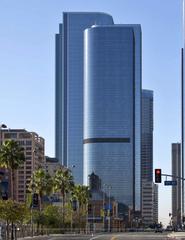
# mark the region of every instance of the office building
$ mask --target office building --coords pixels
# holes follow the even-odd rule
[[[172,186],[172,216],[173,224],[176,225],[181,225],[181,180],[174,177],[174,178],[171,179],[178,182],[176,186]],[[181,144],[179,143],[172,143],[172,175],[174,176],[181,177]]]
[[[15,200],[21,202],[25,202],[26,198],[26,195],[27,187],[29,184],[33,171],[39,168],[44,166],[45,159],[44,154],[44,140],[42,137],[38,136],[38,134],[33,132],[29,132],[24,129],[10,129],[6,130],[2,129],[1,132],[1,142],[11,139],[18,142],[20,146],[24,148],[25,160],[25,162],[20,166],[18,170],[15,171],[14,186],[14,190]],[[8,184],[10,185],[10,177],[8,180]],[[10,197],[10,192],[8,194]]]
[[[83,33],[85,29],[90,27],[95,24],[100,25],[109,25],[113,24],[113,20],[110,15],[103,13],[87,13],[70,12],[66,13],[63,13],[63,24],[60,24],[60,29],[59,34],[56,34],[56,117],[55,126],[56,128],[55,133],[56,157],[62,164],[70,168],[74,165],[75,166],[72,170],[76,182],[81,183],[83,182],[83,68],[84,64],[83,57],[83,37],[84,39]]]
[[[141,30],[140,25],[117,25],[101,26],[95,25],[85,30],[84,35],[84,183],[87,184],[89,175],[93,172],[99,176],[103,184],[111,186],[111,194],[119,203],[128,207],[134,210],[140,210],[141,202],[140,203],[141,195],[140,157],[141,141],[141,104]],[[108,195],[108,189],[105,190]]]
[[[154,223],[158,223],[158,184],[154,184],[153,187],[154,191],[154,195],[153,208],[153,221]]]
[[[142,222],[147,226],[149,226],[155,223],[158,223],[158,185],[153,183],[152,181],[143,180],[142,183]]]
[[[142,120],[141,151],[141,171],[142,193],[142,215],[143,223],[147,225],[153,224],[156,220],[158,215],[156,205],[156,197],[157,195],[155,194],[156,188],[155,184],[153,184],[153,91],[143,89],[142,92]],[[154,203],[155,200],[155,205]]]
[[[142,141],[141,148],[141,177],[142,181],[147,181],[152,182],[153,180],[153,91],[149,90],[142,90],[142,134],[141,143]]]
[[[45,159],[45,166],[44,166],[46,173],[47,173],[51,176],[53,177],[55,174],[55,173],[57,170],[58,169],[63,167],[59,161],[58,160],[58,159],[46,156]]]
[[[125,219],[119,218],[118,213],[118,202],[117,202],[112,198],[104,192],[105,188],[105,186],[101,186],[101,179],[96,174],[92,173],[89,177],[89,188],[91,197],[88,206],[88,219],[90,230],[93,231],[93,229],[97,231],[109,231],[107,230],[119,231],[123,230],[123,222],[125,222]],[[111,205],[110,218],[109,220],[109,204]]]

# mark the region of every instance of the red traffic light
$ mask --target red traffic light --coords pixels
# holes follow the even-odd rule
[[[161,173],[162,175],[161,169],[155,169],[155,183],[161,183]]]

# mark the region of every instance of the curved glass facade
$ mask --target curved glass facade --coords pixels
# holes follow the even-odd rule
[[[84,183],[87,184],[88,176],[93,172],[99,176],[103,184],[111,185],[111,195],[120,202],[134,209],[140,209],[140,186],[136,193],[136,182],[140,182],[140,164],[136,174],[136,152],[135,143],[136,139],[135,135],[140,133],[140,125],[138,125],[138,132],[136,132],[136,75],[135,71],[136,57],[135,39],[134,28],[125,25],[115,25],[113,26],[96,26],[86,30],[84,34],[84,70],[85,68],[84,77]],[[137,93],[138,105],[141,101]],[[137,81],[140,82],[142,78],[138,77]],[[137,164],[141,161],[139,158]],[[138,87],[137,91],[141,91]]]
[[[105,13],[77,12],[67,12],[63,14],[63,24],[60,24],[60,33],[56,35],[56,121],[55,129],[56,145],[56,157],[61,163],[70,168],[74,166],[76,167],[72,169],[76,182],[81,183],[83,182],[83,30],[96,24],[101,25],[109,25],[113,24],[113,20],[111,16]]]

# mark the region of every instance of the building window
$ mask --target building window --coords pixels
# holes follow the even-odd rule
[[[32,169],[32,167],[30,166],[26,166],[26,171],[28,169]]]
[[[26,147],[26,151],[27,149],[28,151],[33,149],[31,148],[33,147]]]
[[[17,137],[17,133],[4,133],[4,138],[16,139]]]
[[[26,143],[26,145],[32,145],[32,141],[27,140]]]
[[[25,139],[26,138],[31,138],[31,134],[29,133],[19,133],[19,138]]]
[[[18,145],[24,145],[26,143],[23,141],[16,141],[20,144]]]
[[[24,190],[19,190],[18,193],[24,193]]]
[[[26,152],[26,155],[32,155],[32,152]]]

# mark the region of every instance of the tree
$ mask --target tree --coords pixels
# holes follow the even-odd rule
[[[11,197],[14,201],[15,198],[14,185],[14,178],[15,170],[18,169],[21,164],[25,161],[24,148],[20,147],[20,146],[17,141],[11,140],[6,140],[1,147],[0,152],[0,166],[5,168],[10,169],[11,179]]]
[[[9,226],[11,222],[11,224],[18,223],[22,225],[22,224],[24,220],[28,215],[29,213],[27,208],[25,204],[16,202],[9,199],[9,200],[6,201],[0,200],[0,219],[6,221],[7,231],[7,239],[9,239]],[[13,235],[11,237],[13,240]]]
[[[44,169],[40,168],[33,172],[33,173],[31,177],[30,184],[29,182],[28,190],[31,194],[31,198],[30,200],[30,195],[28,195],[27,202],[28,204],[30,201],[31,205],[31,209],[33,206],[33,194],[38,194],[38,199],[39,211],[35,211],[33,212],[31,211],[37,223],[37,232],[40,230],[40,224],[42,228],[44,224],[44,215],[42,210],[43,208],[43,196],[45,195],[49,195],[52,191],[53,185],[53,181],[51,177],[48,173],[46,173]]]
[[[63,226],[64,228],[65,218],[65,214],[64,210],[66,198],[66,194],[70,193],[72,190],[74,186],[73,176],[72,175],[70,170],[68,169],[61,168],[57,170],[54,177],[54,190],[56,191],[60,191],[60,192],[62,196],[62,218]]]
[[[39,204],[39,209],[41,212],[42,208],[42,199],[44,195],[49,195],[52,191],[53,185],[53,181],[50,175],[43,170],[45,169],[40,168],[39,169],[33,172],[28,189],[28,190],[31,194],[36,193],[38,194]]]
[[[81,225],[85,225],[86,224],[86,220],[88,212],[88,204],[90,196],[90,192],[88,186],[80,185],[75,185],[73,189],[72,195],[72,199],[77,201],[78,205],[77,203],[78,218],[78,222],[81,228]],[[83,218],[83,221],[80,220]]]
[[[75,185],[73,189],[73,190],[72,194],[74,199],[78,201],[79,207],[83,207],[87,205],[90,197],[90,194],[88,186],[80,185]]]
[[[51,227],[56,228],[60,227],[61,220],[60,215],[60,207],[51,205],[49,205],[44,208],[45,224],[47,227]]]

